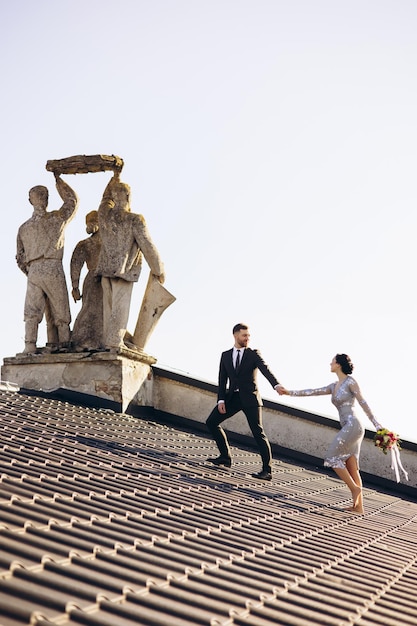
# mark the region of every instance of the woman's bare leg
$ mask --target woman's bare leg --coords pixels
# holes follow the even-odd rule
[[[363,507],[362,494],[362,485],[355,482],[347,468],[334,468],[336,473],[345,483],[351,492],[352,495],[353,505],[349,510],[362,514],[364,511]]]
[[[354,482],[358,485],[362,487],[362,481],[359,470],[357,460],[355,456],[352,456],[347,459],[346,463],[346,467]]]
[[[363,502],[362,485],[362,481],[359,470],[357,460],[355,456],[351,456],[346,462],[346,467],[348,471],[356,485],[361,486],[361,491],[360,496],[355,505],[355,501],[351,510],[356,511],[357,509],[360,513],[364,513]]]

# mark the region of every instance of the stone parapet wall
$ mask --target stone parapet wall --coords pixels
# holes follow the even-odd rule
[[[99,406],[104,401],[110,404],[115,411],[143,415],[147,410],[174,420],[187,421],[205,430],[205,422],[217,400],[217,387],[213,384],[155,366],[156,359],[143,353],[131,355],[130,350],[125,353],[113,354],[106,351],[86,355],[82,353],[25,355],[5,358],[1,371],[1,380],[22,389],[45,393],[57,392],[83,395],[90,406]],[[264,400],[263,421],[267,435],[273,447],[275,458],[282,456],[322,466],[326,449],[339,428],[338,422],[328,417],[311,413],[271,401]],[[409,474],[409,482],[397,485],[389,456],[376,449],[373,443],[373,432],[367,430],[361,453],[361,470],[365,479],[391,486],[396,489],[417,494],[417,444],[404,441],[401,456],[404,467]],[[233,438],[253,445],[253,439],[246,420],[240,412],[225,422],[224,426]]]
[[[321,466],[326,449],[339,428],[338,422],[328,417],[310,413],[291,407],[270,401],[264,401],[263,416],[264,427],[275,452],[275,458],[281,452],[291,457],[308,460]],[[210,383],[153,367],[153,406],[155,410],[203,424],[216,402],[217,387]],[[372,431],[367,431],[361,450],[361,470],[364,476],[382,479],[381,482],[389,481],[394,489],[405,489],[417,492],[417,445],[403,440],[401,455],[402,462],[409,475],[409,481],[397,485],[390,461],[390,457],[374,447]],[[225,430],[233,436],[251,437],[251,433],[244,416],[240,413],[227,420],[224,425]]]

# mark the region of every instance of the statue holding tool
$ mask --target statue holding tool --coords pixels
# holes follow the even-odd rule
[[[32,221],[36,224],[36,228],[24,224],[19,231],[17,260],[19,266],[28,276],[28,289],[25,306],[25,320],[27,333],[25,339],[25,353],[37,352],[35,329],[45,313],[52,336],[58,336],[58,348],[81,350],[108,350],[115,352],[134,350],[142,352],[162,313],[176,299],[164,287],[164,267],[157,249],[151,238],[144,217],[132,212],[130,206],[130,187],[119,179],[124,163],[120,157],[103,155],[81,155],[47,162],[46,169],[54,173],[58,190],[65,201],[61,229],[55,243],[51,239],[52,230],[47,226],[39,229],[37,215],[44,216],[47,202],[38,200],[38,193],[31,189],[30,200],[36,209]],[[97,226],[89,239],[79,243],[73,255],[71,264],[72,294],[76,301],[82,298],[89,301],[77,318],[74,328],[74,342],[70,343],[68,294],[62,268],[63,231],[66,224],[73,216],[78,204],[77,196],[60,178],[62,174],[77,174],[110,170],[114,173],[106,187],[97,213],[93,212]],[[59,260],[48,275],[59,276],[61,310],[54,301],[55,287],[51,284],[47,289],[39,281],[38,272],[33,280],[29,269],[38,263],[44,250],[36,251],[35,240],[45,240],[54,251],[53,258]],[[133,284],[139,280],[143,257],[150,268],[150,275],[133,335],[127,331],[127,327]],[[102,294],[102,300],[96,295],[89,298],[87,293],[80,294],[79,283],[81,268],[85,261],[90,274],[83,284],[83,292],[94,286],[95,294]],[[61,273],[54,268],[61,263]],[[95,332],[91,330],[90,324],[95,324]]]

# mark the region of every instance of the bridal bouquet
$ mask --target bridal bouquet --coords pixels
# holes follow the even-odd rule
[[[400,454],[401,447],[399,435],[385,428],[381,428],[376,433],[374,437],[374,442],[375,446],[382,450],[385,455],[390,451],[391,457],[391,469],[393,469],[395,473],[397,482],[400,482],[400,470],[402,471],[406,480],[408,480],[408,475],[401,463]]]
[[[391,449],[396,445],[399,451],[401,448],[399,435],[387,429],[381,428],[376,433],[374,437],[374,442],[375,446],[382,450],[384,454],[387,454],[387,451]]]

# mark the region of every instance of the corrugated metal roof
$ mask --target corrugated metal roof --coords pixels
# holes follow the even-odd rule
[[[417,625],[417,503],[381,490],[365,488],[365,516],[359,516],[343,511],[349,504],[349,491],[336,477],[321,469],[275,458],[271,483],[261,483],[250,476],[259,469],[259,455],[248,447],[233,447],[233,468],[220,470],[204,461],[216,453],[212,440],[204,435],[148,419],[74,405],[54,399],[26,395],[3,389],[0,393],[0,620],[1,626],[29,625],[194,626],[349,625]]]

